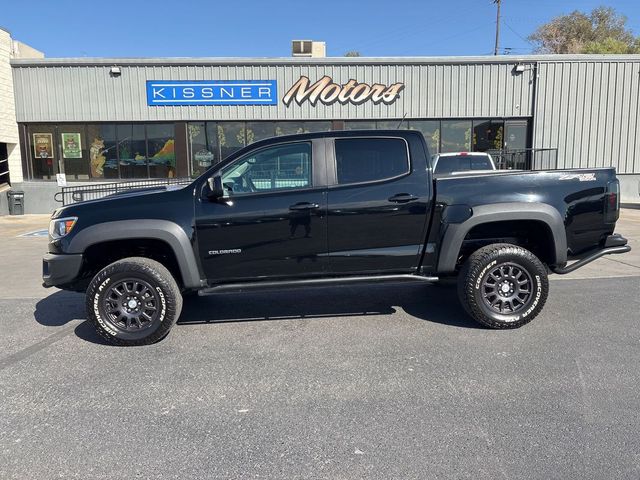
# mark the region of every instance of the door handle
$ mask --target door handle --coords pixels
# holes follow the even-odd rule
[[[307,210],[311,210],[318,209],[319,205],[315,203],[305,202],[299,202],[289,207],[289,210],[296,211]]]
[[[417,200],[419,198],[410,194],[404,193],[400,193],[402,194],[397,194],[392,196],[388,198],[388,201],[396,203],[406,203]]]

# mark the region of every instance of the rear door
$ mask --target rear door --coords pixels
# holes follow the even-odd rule
[[[346,137],[333,139],[333,148],[329,148],[328,191],[329,271],[336,273],[398,273],[415,271],[425,238],[430,199],[430,180],[428,176],[424,149],[420,153],[422,162],[411,162],[411,149],[422,148],[422,144],[412,146],[404,137]]]

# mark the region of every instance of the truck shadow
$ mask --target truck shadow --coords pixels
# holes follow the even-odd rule
[[[340,317],[382,315],[391,315],[401,310],[413,317],[426,321],[464,328],[482,328],[467,315],[459,304],[455,288],[429,287],[422,285],[392,284],[379,284],[379,285],[301,288],[287,291],[283,290],[276,290],[265,292],[215,294],[203,297],[186,297],[179,324],[183,325],[209,323],[241,322],[256,320],[266,320],[317,319],[329,317]]]
[[[262,292],[216,294],[203,297],[186,297],[178,324],[185,326],[196,324],[237,322],[290,320],[294,319],[309,320],[331,317],[343,317],[381,315],[392,315],[400,310],[417,319],[461,328],[482,328],[466,315],[458,301],[455,287],[429,287],[422,285],[380,284],[340,287],[297,288],[292,291],[277,290]],[[58,291],[37,302],[33,319],[45,326],[60,327],[74,320],[86,319],[84,295],[62,291]],[[76,327],[75,332],[78,337],[93,343],[105,343],[95,332],[92,325],[86,320]]]

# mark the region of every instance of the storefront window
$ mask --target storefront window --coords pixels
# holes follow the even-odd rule
[[[473,123],[473,150],[483,152],[493,150],[499,150],[503,148],[504,132],[504,122],[500,120],[475,120]]]
[[[28,124],[24,130],[28,177],[35,179],[54,180],[57,173],[65,172],[69,181],[90,179],[99,181],[123,179],[168,178],[179,176],[198,176],[209,168],[245,146],[270,137],[341,129],[352,130],[410,129],[420,131],[426,140],[431,154],[442,152],[469,151],[473,150],[491,152],[505,148],[525,148],[528,129],[526,121],[504,119],[448,120],[395,119],[391,120],[350,120],[222,122],[206,121],[183,123],[158,123]],[[175,146],[176,136],[178,143],[177,151]]]
[[[427,143],[430,155],[439,153],[440,143],[440,121],[435,120],[431,121],[410,120],[409,123],[409,129],[420,131],[423,135]]]
[[[149,174],[150,178],[172,178],[176,176],[175,172],[176,162],[174,144],[175,129],[173,124],[147,124],[147,139]]]
[[[344,130],[371,130],[376,129],[376,121],[344,121]]]
[[[406,120],[398,119],[399,120],[385,121],[380,121],[376,122],[377,129],[382,130],[408,129],[408,123]]]
[[[117,128],[118,150],[120,170],[120,178],[126,179],[143,178],[148,178],[149,174],[148,172],[145,131],[144,125],[138,124],[119,124]]]
[[[441,151],[444,152],[469,151],[471,147],[471,139],[472,123],[471,121],[443,120],[441,123]]]
[[[50,125],[30,125],[28,129],[28,137],[27,141],[30,146],[29,153],[31,160],[32,171],[33,178],[40,179],[55,179],[55,174],[59,172],[58,165],[58,153],[56,137],[57,137],[55,127]]]
[[[304,133],[320,132],[327,131],[332,131],[332,121],[309,121],[307,122],[303,122]]]
[[[89,151],[86,140],[84,125],[64,125],[58,129],[58,134],[62,152],[62,157],[64,164],[64,171],[68,180],[89,180],[90,174]]]
[[[217,124],[217,138],[221,161],[222,160],[245,146],[245,135],[246,135],[244,122],[222,122]]]
[[[187,127],[187,140],[189,145],[189,149],[191,157],[191,168],[192,176],[197,176],[213,164],[214,154],[208,149],[207,131],[205,122],[190,122]]]
[[[257,141],[272,137],[275,135],[275,131],[274,122],[246,122],[247,145]]]
[[[276,125],[275,132],[276,136],[288,135],[299,134],[304,133],[304,122],[287,121],[289,122],[277,122]]]
[[[218,124],[215,122],[190,122],[187,127],[187,140],[189,143],[189,149],[191,157],[191,176],[196,177],[205,171],[214,164],[220,161],[218,145]]]
[[[92,179],[103,178],[115,179],[119,178],[117,154],[116,128],[115,124],[91,124],[87,126],[87,140],[89,152],[89,161],[90,175]]]

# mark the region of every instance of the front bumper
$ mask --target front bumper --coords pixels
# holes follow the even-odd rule
[[[592,252],[583,258],[565,267],[551,267],[552,271],[557,274],[565,274],[570,273],[583,266],[605,255],[626,253],[632,249],[627,243],[627,239],[618,234],[613,234],[607,236],[602,247]]]
[[[82,260],[82,254],[55,254],[47,253],[43,259],[43,286],[47,288],[54,286],[61,286],[72,283],[76,279],[81,268]]]

